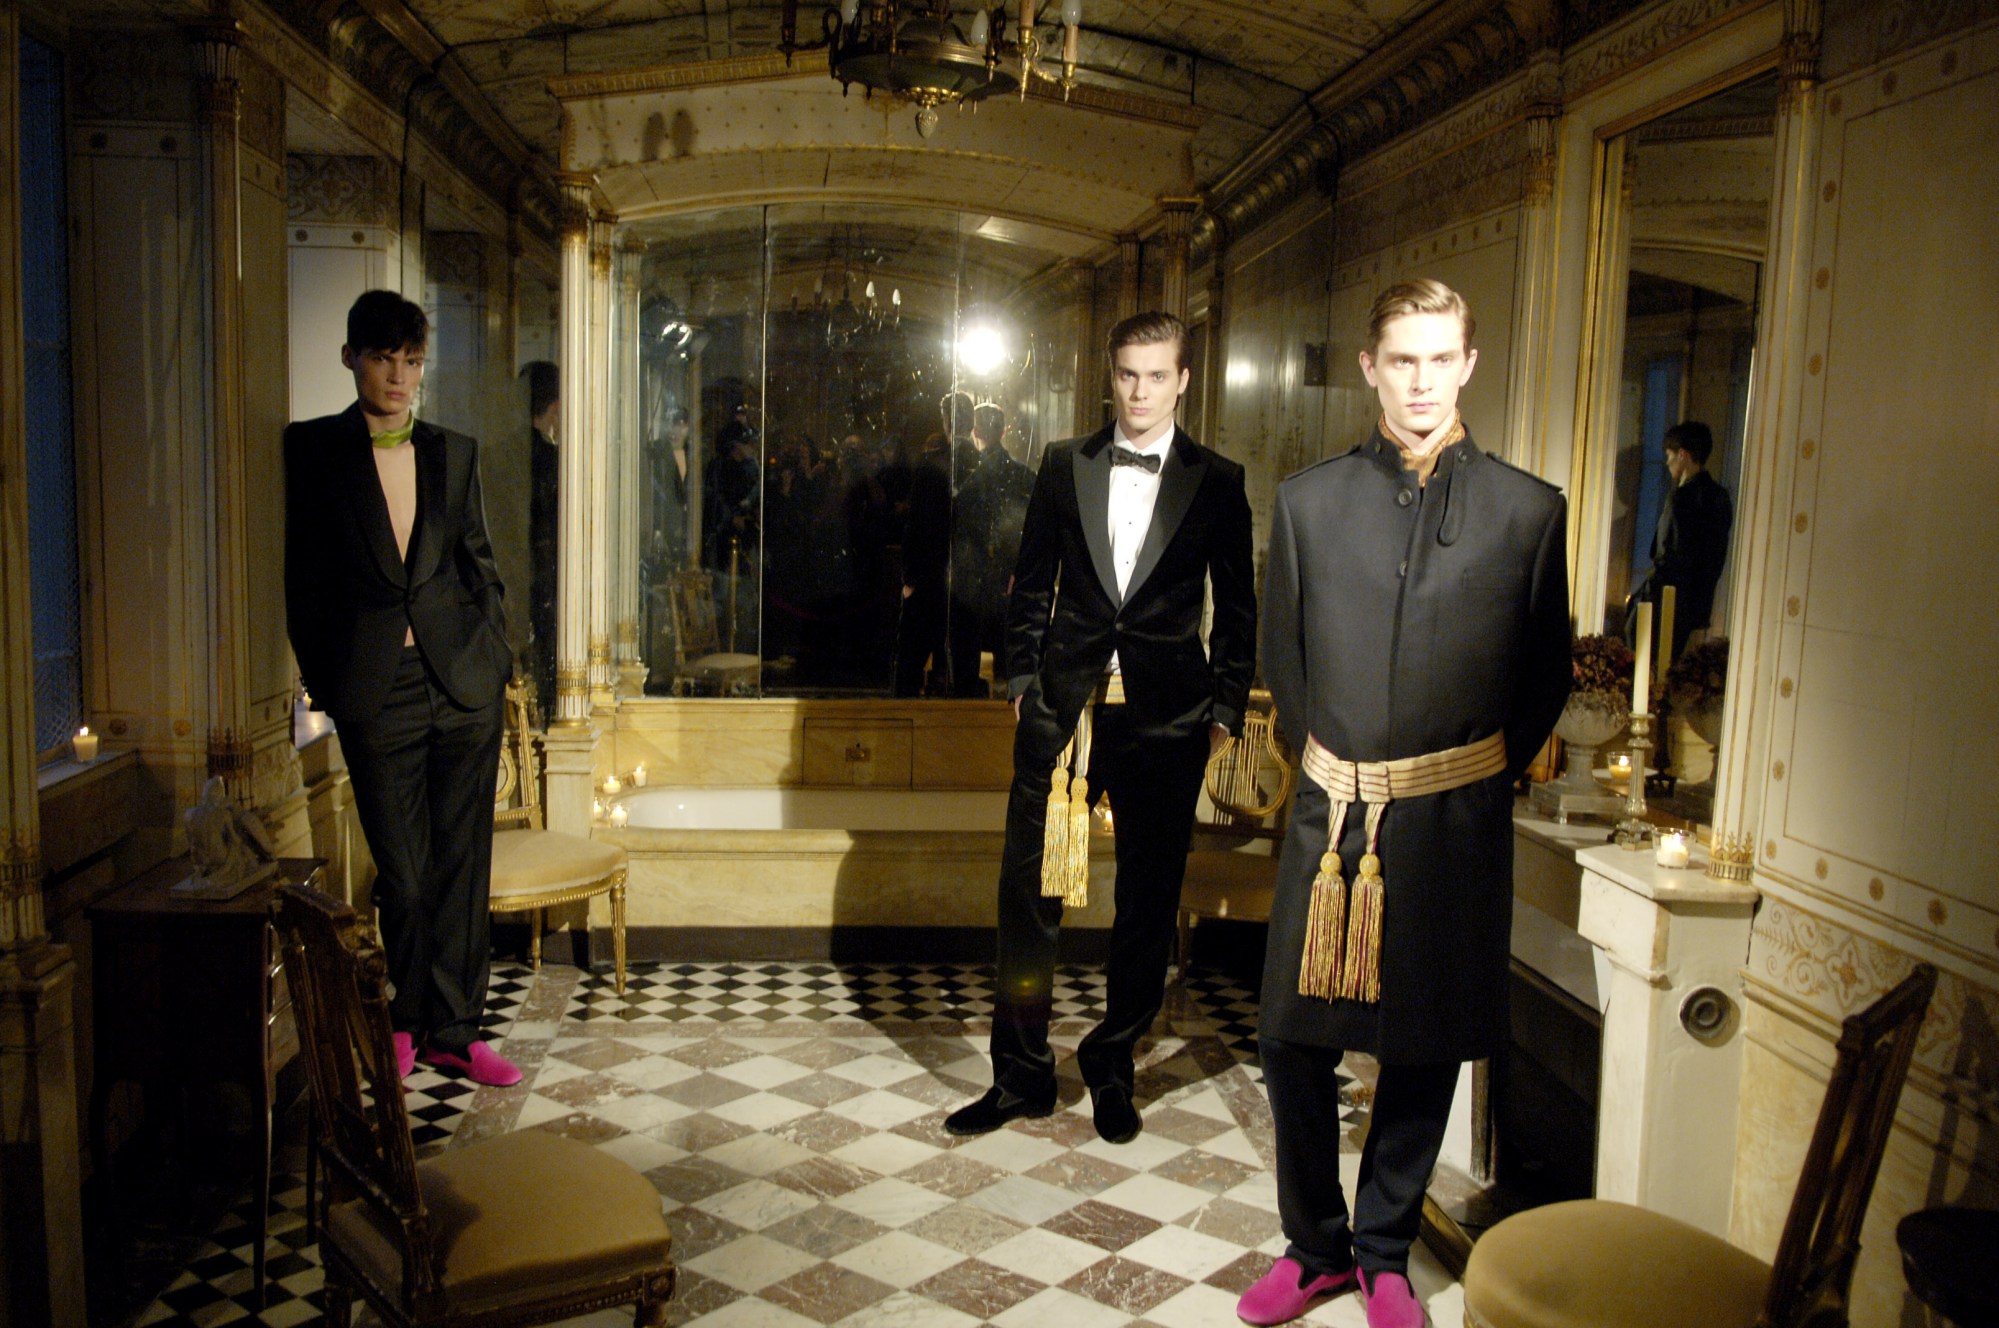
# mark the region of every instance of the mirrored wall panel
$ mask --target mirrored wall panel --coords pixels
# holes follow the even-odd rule
[[[718,211],[624,226],[618,251],[637,292],[617,305],[611,476],[614,617],[635,620],[629,672],[649,696],[989,697],[1003,693],[1001,652],[1006,596],[1034,471],[1047,445],[1095,425],[1101,375],[1080,371],[1089,309],[1087,242],[966,212],[806,204]],[[1078,414],[1078,377],[1087,380],[1087,411]]]

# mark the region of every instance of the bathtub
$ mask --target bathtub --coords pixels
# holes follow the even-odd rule
[[[594,837],[622,845],[628,853],[627,923],[634,956],[679,959],[834,957],[954,957],[967,947],[989,958],[1007,795],[1004,791],[914,790],[906,788],[698,788],[665,786],[630,789],[616,799],[629,818],[625,827],[595,826]],[[1114,871],[1111,840],[1106,834],[1093,843],[1090,906],[1069,912],[1065,927],[1108,927]],[[593,932],[609,919],[593,917]]]
[[[796,830],[868,832],[1003,832],[1007,794],[1001,791],[819,788],[645,788],[629,791],[615,800],[627,809],[628,829],[773,831]]]

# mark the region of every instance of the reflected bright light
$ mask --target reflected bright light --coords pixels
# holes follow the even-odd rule
[[[979,324],[966,327],[960,336],[957,348],[958,360],[968,373],[977,377],[989,376],[1004,363],[1008,355],[1003,334],[997,326],[990,324]]]

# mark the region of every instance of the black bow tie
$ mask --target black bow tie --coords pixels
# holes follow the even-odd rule
[[[1135,466],[1143,469],[1150,474],[1158,474],[1161,466],[1161,457],[1157,455],[1148,455],[1126,447],[1114,445],[1111,454],[1111,463],[1114,468],[1118,466]]]

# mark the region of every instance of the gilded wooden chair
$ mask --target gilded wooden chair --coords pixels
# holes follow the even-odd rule
[[[546,909],[609,895],[616,991],[623,995],[626,983],[626,887],[628,859],[624,848],[590,838],[547,830],[540,795],[541,769],[528,719],[526,685],[514,678],[505,691],[506,720],[496,794],[489,908],[493,914],[529,913],[531,965],[539,970]]]
[[[347,905],[308,886],[284,887],[274,905],[314,1104],[313,1121],[335,1195],[320,1230],[328,1324],[346,1328],[357,1295],[391,1328],[479,1328],[537,1324],[631,1303],[641,1328],[663,1325],[675,1278],[659,1193],[629,1165],[580,1141],[537,1130],[515,1132],[417,1159],[392,1042],[386,961],[374,929]]]
[[[1183,975],[1189,963],[1192,930],[1201,917],[1268,922],[1275,891],[1278,862],[1276,848],[1283,835],[1282,815],[1295,784],[1296,766],[1276,730],[1274,708],[1268,692],[1253,692],[1242,735],[1229,740],[1208,761],[1204,781],[1213,816],[1195,826],[1194,845],[1188,856],[1178,912],[1178,964]]]
[[[1826,1093],[1773,1262],[1768,1264],[1725,1240],[1670,1217],[1622,1203],[1584,1199],[1529,1210],[1498,1223],[1474,1245],[1463,1279],[1466,1328],[1844,1328],[1862,1222],[1884,1154],[1916,1039],[1937,980],[1936,968],[1919,963],[1912,974],[1866,1009],[1845,1019]]]
[[[758,656],[724,649],[721,641],[709,572],[696,568],[675,572],[665,586],[674,624],[676,662],[671,687],[675,696],[704,691],[723,696],[750,694],[755,690],[760,664]]]

